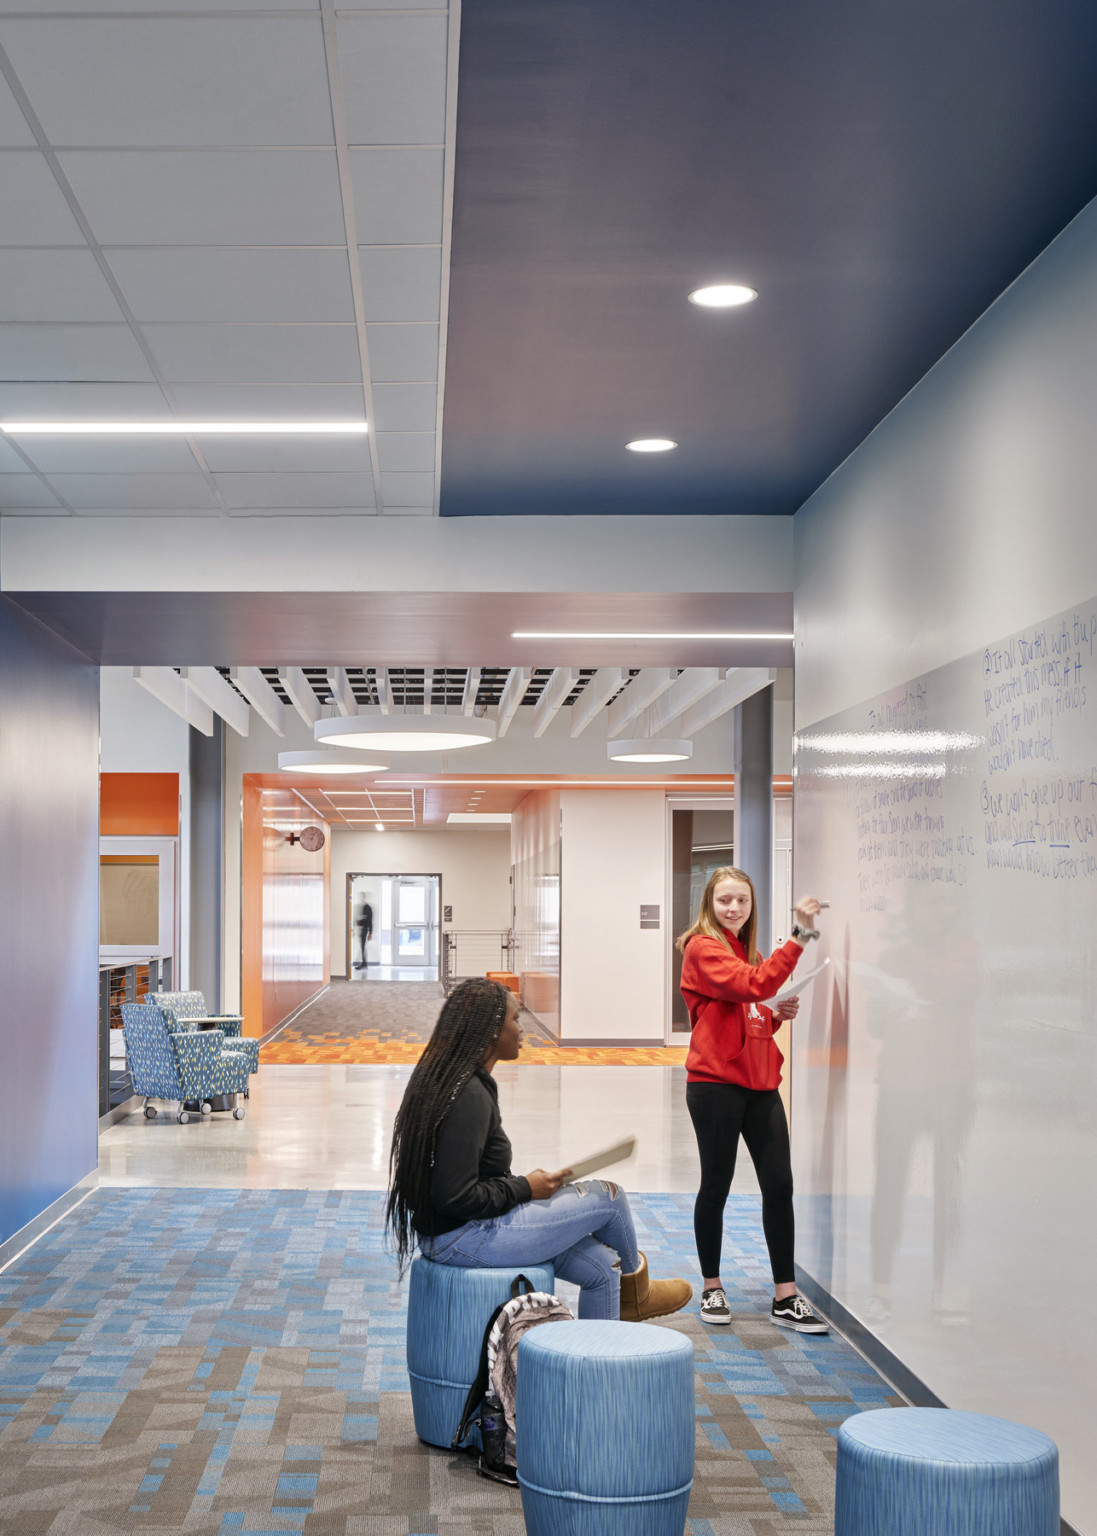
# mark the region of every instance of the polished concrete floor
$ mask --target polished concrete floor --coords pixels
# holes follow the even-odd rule
[[[380,1189],[386,1185],[391,1126],[411,1068],[404,1066],[262,1066],[253,1083],[247,1118],[241,1123],[224,1114],[180,1126],[164,1107],[156,1120],[146,1121],[139,1111],[104,1132],[100,1139],[100,1185],[235,1188]],[[518,1067],[504,1063],[496,1069],[504,1126],[514,1146],[514,1169],[556,1168],[635,1132],[640,1140],[636,1154],[612,1174],[627,1188],[646,1192],[687,1193],[697,1189],[698,1160],[685,1100],[685,1073],[681,1067]],[[733,1187],[737,1193],[758,1192],[753,1169],[743,1148]]]

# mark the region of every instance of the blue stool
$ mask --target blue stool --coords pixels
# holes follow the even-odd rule
[[[448,1449],[459,1424],[467,1395],[478,1374],[485,1328],[496,1306],[511,1299],[511,1284],[518,1274],[525,1274],[537,1290],[553,1292],[555,1281],[551,1266],[541,1265],[510,1269],[492,1268],[472,1269],[436,1264],[418,1255],[411,1263],[406,1342],[406,1353],[416,1433],[422,1441]],[[464,1443],[479,1448],[479,1430],[474,1426]]]
[[[838,1434],[835,1536],[1057,1536],[1060,1528],[1058,1458],[1056,1444],[1041,1432],[994,1417],[946,1409],[908,1408],[867,1411],[843,1421]]]
[[[694,1348],[686,1336],[666,1328],[618,1321],[580,1321],[531,1329],[519,1344],[516,1430],[518,1474],[528,1536],[683,1536],[693,1475],[695,1431]]]

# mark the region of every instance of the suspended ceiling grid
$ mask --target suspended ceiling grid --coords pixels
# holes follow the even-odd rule
[[[38,0],[18,13],[0,7],[0,419],[369,419],[370,438],[11,438],[0,441],[0,512],[21,516],[125,515],[431,514],[435,511],[441,327],[448,288],[448,217],[454,101],[446,83],[456,61],[456,35],[445,4],[380,11],[365,0],[194,10],[107,0],[86,15],[57,0]]]

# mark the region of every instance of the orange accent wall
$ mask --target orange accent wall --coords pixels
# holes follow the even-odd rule
[[[273,795],[264,796],[258,774],[243,776],[242,875],[242,1008],[248,1035],[264,1035],[328,984],[330,977],[330,827],[317,818],[326,838],[323,850],[311,855],[298,844],[290,844],[285,827],[273,825],[286,810]],[[294,796],[290,798],[296,810],[301,808]]]
[[[100,834],[130,836],[177,836],[179,832],[179,777],[177,773],[101,773],[100,778]]]

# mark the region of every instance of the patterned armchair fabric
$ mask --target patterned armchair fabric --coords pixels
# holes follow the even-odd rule
[[[171,1031],[166,1013],[154,1004],[122,1004],[122,1012],[128,1064],[135,1093],[147,1097],[181,1101],[200,1100],[247,1091],[250,1060],[249,1054],[226,1045],[222,1030],[198,1032]]]
[[[155,1006],[173,1015],[173,1021],[168,1024],[170,1030],[181,1029],[185,1031],[190,1020],[208,1018],[209,1012],[203,992],[195,990],[190,991],[160,992],[155,994]],[[259,1042],[256,1038],[242,1036],[242,1016],[232,1016],[226,1018],[219,1026],[222,1032],[230,1041],[230,1049],[243,1051],[249,1059],[249,1072],[254,1073],[258,1070]]]

